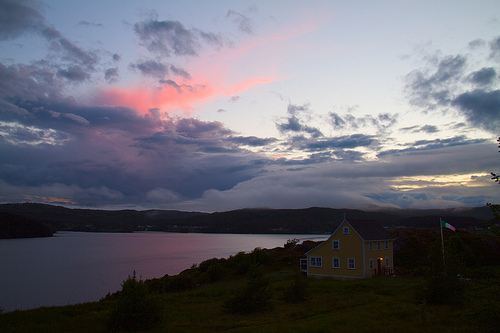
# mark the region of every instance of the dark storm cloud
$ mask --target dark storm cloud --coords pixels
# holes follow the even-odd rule
[[[307,133],[314,137],[320,137],[323,135],[319,129],[314,127],[309,126],[304,124],[304,121],[299,118],[299,116],[303,115],[306,117],[311,113],[307,105],[300,106],[296,105],[289,104],[287,108],[287,112],[289,116],[281,123],[277,122],[276,125],[278,129],[281,133],[285,134],[289,132],[296,133]]]
[[[462,110],[468,121],[470,123],[475,126],[483,128],[492,132],[497,132],[500,127],[500,90],[489,91],[481,90],[476,90],[464,93],[459,95],[450,103]]]
[[[497,86],[497,71],[495,67],[485,66],[476,70],[469,69],[467,58],[473,55],[460,55],[433,57],[426,67],[413,71],[406,76],[406,87],[410,101],[415,106],[423,107],[426,112],[439,108],[439,112],[446,112],[448,107],[453,107],[463,115],[470,126],[484,129],[493,133],[497,133],[500,126],[500,91]],[[491,53],[489,59],[482,59],[487,61],[497,57],[500,53],[500,36],[489,43]],[[478,47],[483,44],[476,41],[470,42]],[[470,83],[474,84],[474,90],[468,90]]]
[[[432,68],[427,68],[415,70],[410,73],[406,76],[407,86],[411,103],[417,106],[425,107],[432,109],[439,105],[445,105],[449,103],[451,99],[451,85],[459,80],[463,75],[466,65],[466,58],[460,54],[455,56],[447,56],[442,59],[433,59]]]
[[[376,116],[369,115],[365,115],[361,117],[357,117],[351,114],[340,115],[335,112],[331,112],[327,115],[330,117],[330,122],[335,130],[342,129],[357,129],[365,127],[376,127],[379,131],[383,131],[391,127],[396,124],[399,116],[398,114],[381,113]]]
[[[93,23],[83,20],[82,19],[79,23],[79,25],[86,26],[99,27],[103,27],[103,24],[99,23]]]
[[[108,68],[105,72],[105,79],[108,83],[112,83],[117,81],[119,77],[119,71],[117,67],[113,67],[115,68]]]
[[[149,51],[166,57],[177,56],[196,56],[201,47],[200,40],[213,45],[222,46],[222,38],[217,35],[196,29],[188,29],[180,21],[169,21],[147,20],[135,24],[134,29],[140,40]]]
[[[253,147],[266,146],[273,143],[277,142],[277,138],[260,138],[253,136],[246,137],[240,136],[236,137],[229,137],[228,140],[229,141],[233,143],[236,143],[240,145],[252,146]]]
[[[483,86],[492,85],[490,84],[494,83],[497,76],[496,70],[491,67],[487,67],[489,68],[483,68],[470,74],[469,75],[470,81],[478,85]]]
[[[226,15],[226,18],[230,19],[233,23],[237,24],[239,30],[248,34],[252,34],[253,32],[253,20],[247,16],[233,10],[229,10]]]
[[[144,60],[146,61],[139,62],[135,64],[131,64],[130,67],[131,68],[139,70],[143,75],[154,77],[161,78],[168,74],[168,67],[164,64],[160,62],[153,60]]]
[[[0,0],[0,39],[6,40],[15,38],[25,33],[37,33],[46,39],[49,43],[49,48],[51,51],[61,55],[61,60],[84,66],[87,72],[91,72],[95,71],[94,66],[97,62],[97,57],[94,53],[83,50],[63,36],[60,32],[46,23],[44,17],[35,7],[35,2],[29,1],[18,1]],[[77,77],[74,73],[67,72],[68,76],[74,79]],[[88,73],[84,77],[90,77]]]
[[[311,151],[329,149],[353,149],[359,147],[366,147],[371,145],[377,141],[373,136],[371,136],[360,134],[355,134],[353,135],[343,136],[324,139],[319,140],[305,144],[305,149]]]
[[[424,140],[419,140],[414,142],[403,144],[409,148],[400,149],[396,149],[383,151],[378,154],[379,157],[390,155],[405,153],[431,150],[447,148],[451,147],[464,146],[468,146],[478,144],[483,144],[488,142],[488,140],[482,139],[469,139],[463,135],[455,136],[456,137],[446,139]]]
[[[489,47],[490,45],[490,52],[491,50],[490,57],[491,57],[497,60],[500,60],[500,36],[490,42]]]
[[[179,67],[173,66],[175,65],[170,65],[170,70],[173,74],[184,78],[188,80],[191,80],[191,75],[185,70]]]
[[[34,3],[33,1],[12,0],[0,0],[0,39],[3,40],[13,39],[27,32],[33,32],[39,30],[44,27],[45,24],[43,16],[33,7]]]
[[[76,81],[81,82],[89,78],[90,76],[84,69],[79,66],[71,66],[66,69],[62,69],[58,70],[57,74],[71,81]]]

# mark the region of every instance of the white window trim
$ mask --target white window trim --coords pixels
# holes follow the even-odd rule
[[[320,256],[311,256],[310,259],[310,267],[322,267],[322,257]],[[318,266],[318,259],[320,260],[320,264]],[[312,262],[313,261],[314,258],[314,266]]]
[[[369,242],[369,251],[372,251],[373,249],[373,242]]]
[[[347,268],[352,270],[355,269],[356,265],[355,264],[355,258],[347,258]],[[353,260],[353,267],[350,267],[350,263],[348,262],[351,260]]]
[[[381,242],[379,242],[381,241],[377,242],[377,250],[381,250]]]
[[[373,259],[369,259],[369,270],[374,270],[374,261]]]
[[[389,249],[389,242],[387,241],[385,241],[385,249]]]
[[[332,268],[337,269],[341,268],[340,267],[340,257],[333,257],[332,260]],[[338,266],[335,266],[335,260],[336,258],[338,262]]]
[[[332,249],[335,250],[340,250],[340,240],[332,240]],[[335,242],[337,242],[338,246],[336,249],[334,246]]]
[[[385,265],[386,267],[390,267],[389,264],[389,257],[386,257],[385,260]]]
[[[343,234],[349,234],[349,227],[343,227]]]

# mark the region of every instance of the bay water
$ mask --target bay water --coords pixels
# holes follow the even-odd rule
[[[0,239],[0,308],[7,312],[19,309],[28,309],[46,306],[55,306],[97,301],[107,294],[121,289],[121,283],[135,272],[138,278],[146,279],[159,278],[166,274],[175,275],[195,264],[211,258],[227,258],[241,251],[248,252],[257,247],[272,248],[284,245],[288,239],[311,240],[325,240],[329,235],[240,234],[167,233],[159,232],[112,233],[57,232],[54,237],[23,239]]]

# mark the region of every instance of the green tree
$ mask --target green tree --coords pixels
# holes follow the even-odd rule
[[[443,257],[441,242],[437,241],[429,254],[427,262],[427,267],[425,277],[425,283],[423,287],[418,289],[419,300],[428,304],[449,304],[461,302],[464,291],[463,284],[456,273],[456,269],[445,266],[445,263],[453,263],[457,261],[453,256],[455,252],[446,254],[444,262]]]
[[[255,269],[249,273],[249,279],[244,288],[228,299],[226,301],[223,305],[223,310],[230,313],[241,314],[249,314],[269,311],[273,309],[272,299],[273,295],[270,286],[270,278],[266,276],[259,270]]]
[[[302,272],[297,272],[294,278],[292,283],[285,288],[282,297],[283,300],[288,303],[298,303],[302,302],[306,300],[308,295],[308,282],[307,277],[300,273]]]
[[[497,174],[493,172],[491,172],[492,177],[492,181],[493,180],[498,183],[500,184],[499,179],[500,181],[500,175]],[[498,148],[500,148],[500,136],[497,140],[497,141],[499,144]]]
[[[154,300],[148,293],[147,287],[143,281],[136,279],[136,275],[134,270],[132,277],[130,276],[122,283],[122,289],[118,294],[118,298],[111,312],[107,322],[107,329],[110,331],[132,331],[147,330],[156,326],[160,321],[160,308]]]

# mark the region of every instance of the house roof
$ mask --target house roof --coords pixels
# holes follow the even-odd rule
[[[388,233],[377,221],[371,220],[346,220],[365,241],[382,240],[389,240],[393,239]]]

